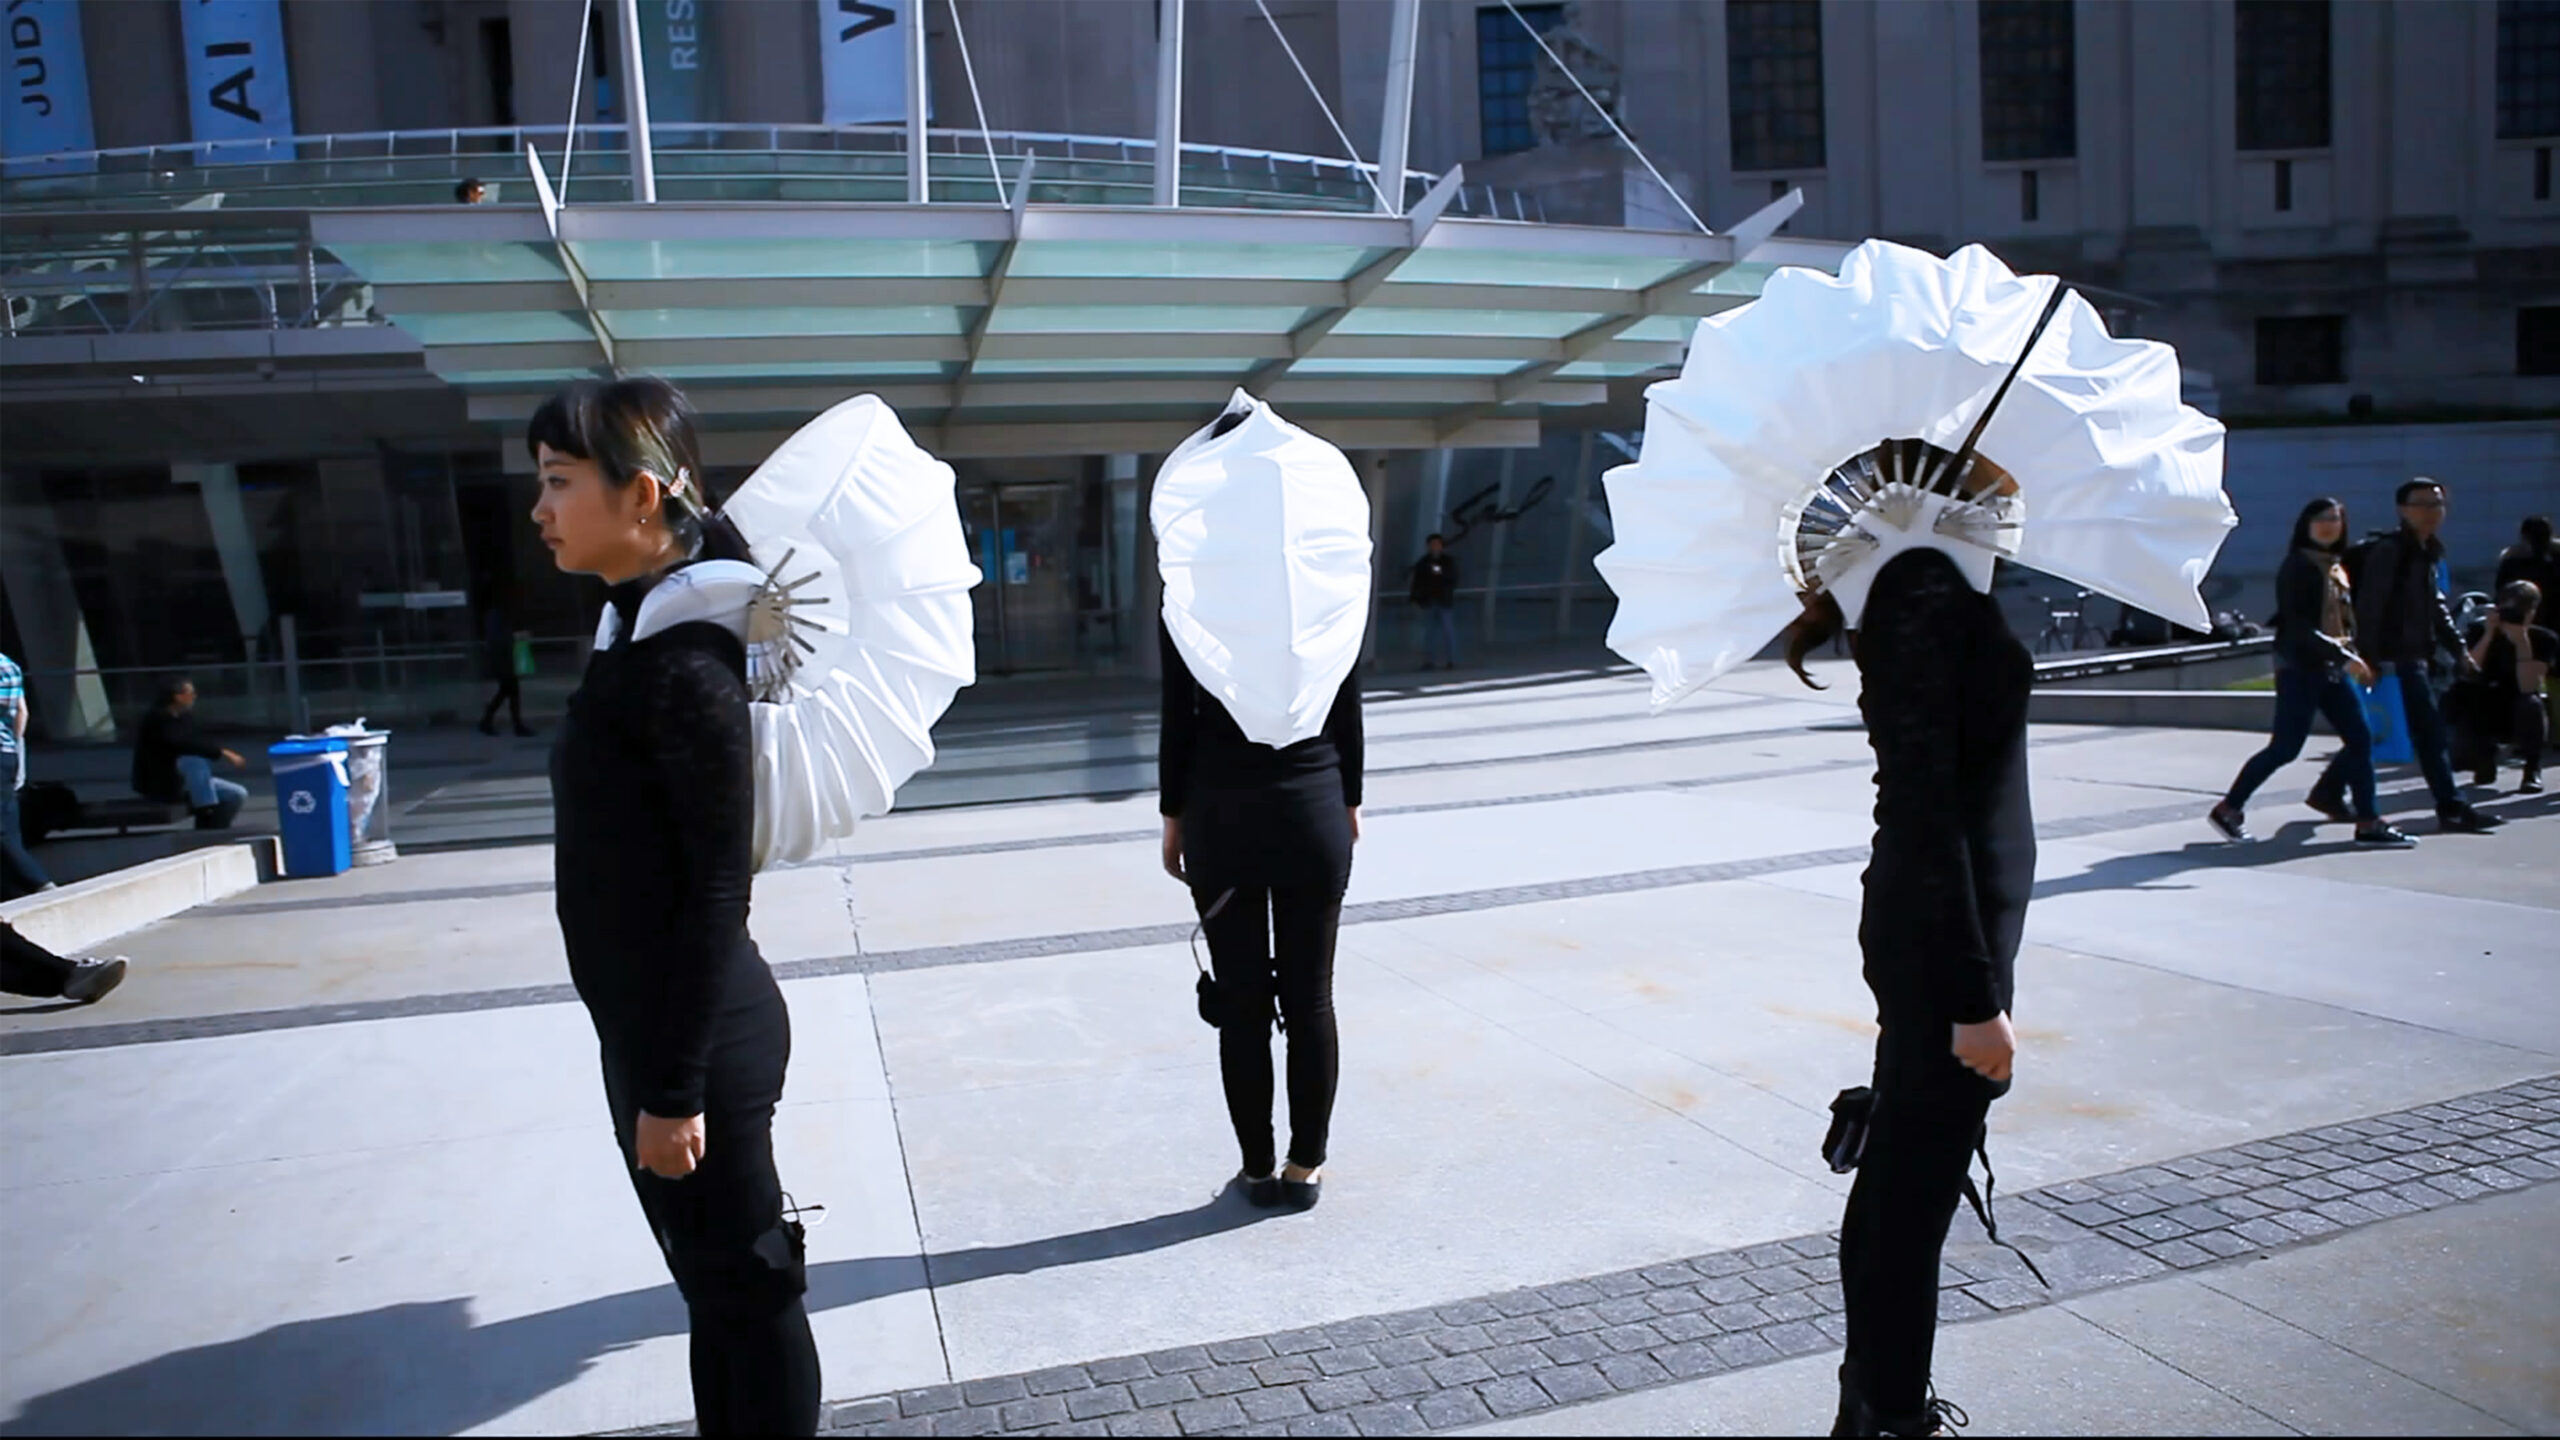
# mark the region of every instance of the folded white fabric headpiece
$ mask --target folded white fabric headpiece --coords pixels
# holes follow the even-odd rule
[[[1218,421],[1196,433],[1167,457],[1156,478],[1150,511],[1163,587],[1162,615],[1175,646],[1203,689],[1218,699],[1249,739],[1279,748],[1317,735],[1362,649],[1371,603],[1370,508],[1354,468],[1337,448],[1287,421],[1266,405],[1238,389]]]

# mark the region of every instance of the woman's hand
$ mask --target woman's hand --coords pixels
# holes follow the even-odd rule
[[[1998,1082],[2010,1080],[2016,1049],[2016,1040],[2009,1016],[2004,1012],[1987,1022],[1954,1025],[1952,1050],[1961,1063],[1987,1080]]]
[[[2370,688],[2376,683],[2377,673],[2371,664],[2360,658],[2351,657],[2348,663],[2350,672],[2361,685]]]
[[[1360,840],[1362,832],[1361,825],[1360,806],[1348,806],[1349,833],[1351,841],[1355,844]]]
[[[1167,816],[1164,820],[1161,860],[1164,871],[1175,880],[1189,884],[1183,861],[1182,821],[1179,817]]]
[[[708,1146],[703,1115],[670,1119],[642,1112],[637,1115],[635,1144],[636,1166],[668,1180],[685,1178],[698,1166]]]

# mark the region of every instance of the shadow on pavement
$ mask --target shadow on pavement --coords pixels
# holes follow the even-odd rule
[[[174,1352],[31,1399],[0,1428],[0,1434],[452,1434],[489,1423],[575,1380],[603,1356],[653,1338],[686,1333],[686,1310],[672,1284],[609,1296],[492,1324],[474,1325],[466,1297],[398,1304],[368,1311],[279,1325],[240,1339]],[[862,1258],[812,1266],[807,1304],[814,1313],[933,1285],[940,1286],[1145,1253],[1240,1228],[1283,1212],[1254,1210],[1231,1190],[1195,1209],[1018,1244],[927,1255]]]

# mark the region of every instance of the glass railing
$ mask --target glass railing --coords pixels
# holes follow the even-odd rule
[[[33,173],[64,158],[0,162],[0,283],[9,336],[107,335],[179,330],[284,330],[385,325],[363,280],[313,244],[299,216],[255,214],[453,203],[459,182],[476,177],[499,203],[529,203],[534,192],[524,153],[529,143],[572,204],[627,202],[632,191],[623,126],[364,132],[273,141],[266,157],[241,161],[238,142],[225,142],[223,163],[208,163],[202,144],[96,151],[79,157],[84,174]],[[902,127],[675,125],[651,127],[660,200],[738,203],[906,202],[906,134]],[[1029,132],[932,131],[927,135],[931,197],[938,203],[988,204],[1008,199],[1029,174],[1029,199],[1046,205],[1151,205],[1154,145],[1150,140]],[[1230,147],[1183,146],[1182,203],[1190,207],[1363,213],[1373,209],[1372,168],[1337,159]],[[1451,214],[1542,221],[1544,209],[1526,193],[1466,186],[1452,199]],[[1416,202],[1437,177],[1414,171],[1404,177],[1404,203]],[[135,229],[136,212],[156,212],[150,229]]]
[[[624,126],[519,127],[340,134],[274,140],[263,155],[243,160],[240,142],[224,142],[222,163],[208,163],[201,143],[107,150],[70,157],[85,173],[61,174],[66,156],[0,162],[0,202],[17,211],[169,209],[188,203],[231,209],[311,209],[451,203],[458,182],[477,177],[505,204],[532,200],[524,147],[532,145],[571,203],[625,201],[631,194]],[[907,198],[904,128],[764,125],[652,125],[651,132],[659,198],[666,201],[903,203]],[[1028,162],[1032,172],[1030,200],[1046,204],[1152,204],[1154,145],[1150,140],[1036,132],[932,131],[926,138],[932,200],[991,204],[1009,196]],[[1188,144],[1183,149],[1181,202],[1188,207],[1366,211],[1373,207],[1372,167],[1327,157]],[[1542,220],[1543,209],[1527,194],[1472,186],[1453,200],[1453,214]],[[1406,204],[1426,191],[1436,176],[1412,171],[1403,178]]]

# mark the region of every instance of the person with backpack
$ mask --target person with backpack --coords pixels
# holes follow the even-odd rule
[[[2326,715],[2343,744],[2321,781],[2336,777],[2353,794],[2357,845],[2407,849],[2416,842],[2381,818],[2377,807],[2369,730],[2360,702],[2346,677],[2370,684],[2376,672],[2357,651],[2352,597],[2343,561],[2348,522],[2342,502],[2323,496],[2308,503],[2299,514],[2279,570],[2274,661],[2277,700],[2270,743],[2244,764],[2225,796],[2208,814],[2208,821],[2230,841],[2249,841],[2243,811],[2249,798],[2278,769],[2298,757],[2308,737],[2315,712]]]
[[[2447,730],[2429,679],[2439,648],[2455,652],[2464,675],[2477,670],[2447,610],[2437,577],[2446,553],[2440,534],[2449,504],[2445,485],[2422,475],[2402,484],[2394,494],[2400,521],[2397,530],[2372,535],[2349,551],[2346,564],[2355,604],[2355,631],[2361,655],[2380,676],[2394,676],[2407,730],[2434,803],[2439,831],[2482,834],[2503,822],[2464,801],[2454,781]],[[2333,766],[2305,800],[2312,809],[2342,823],[2354,819],[2344,796],[2345,776]]]

